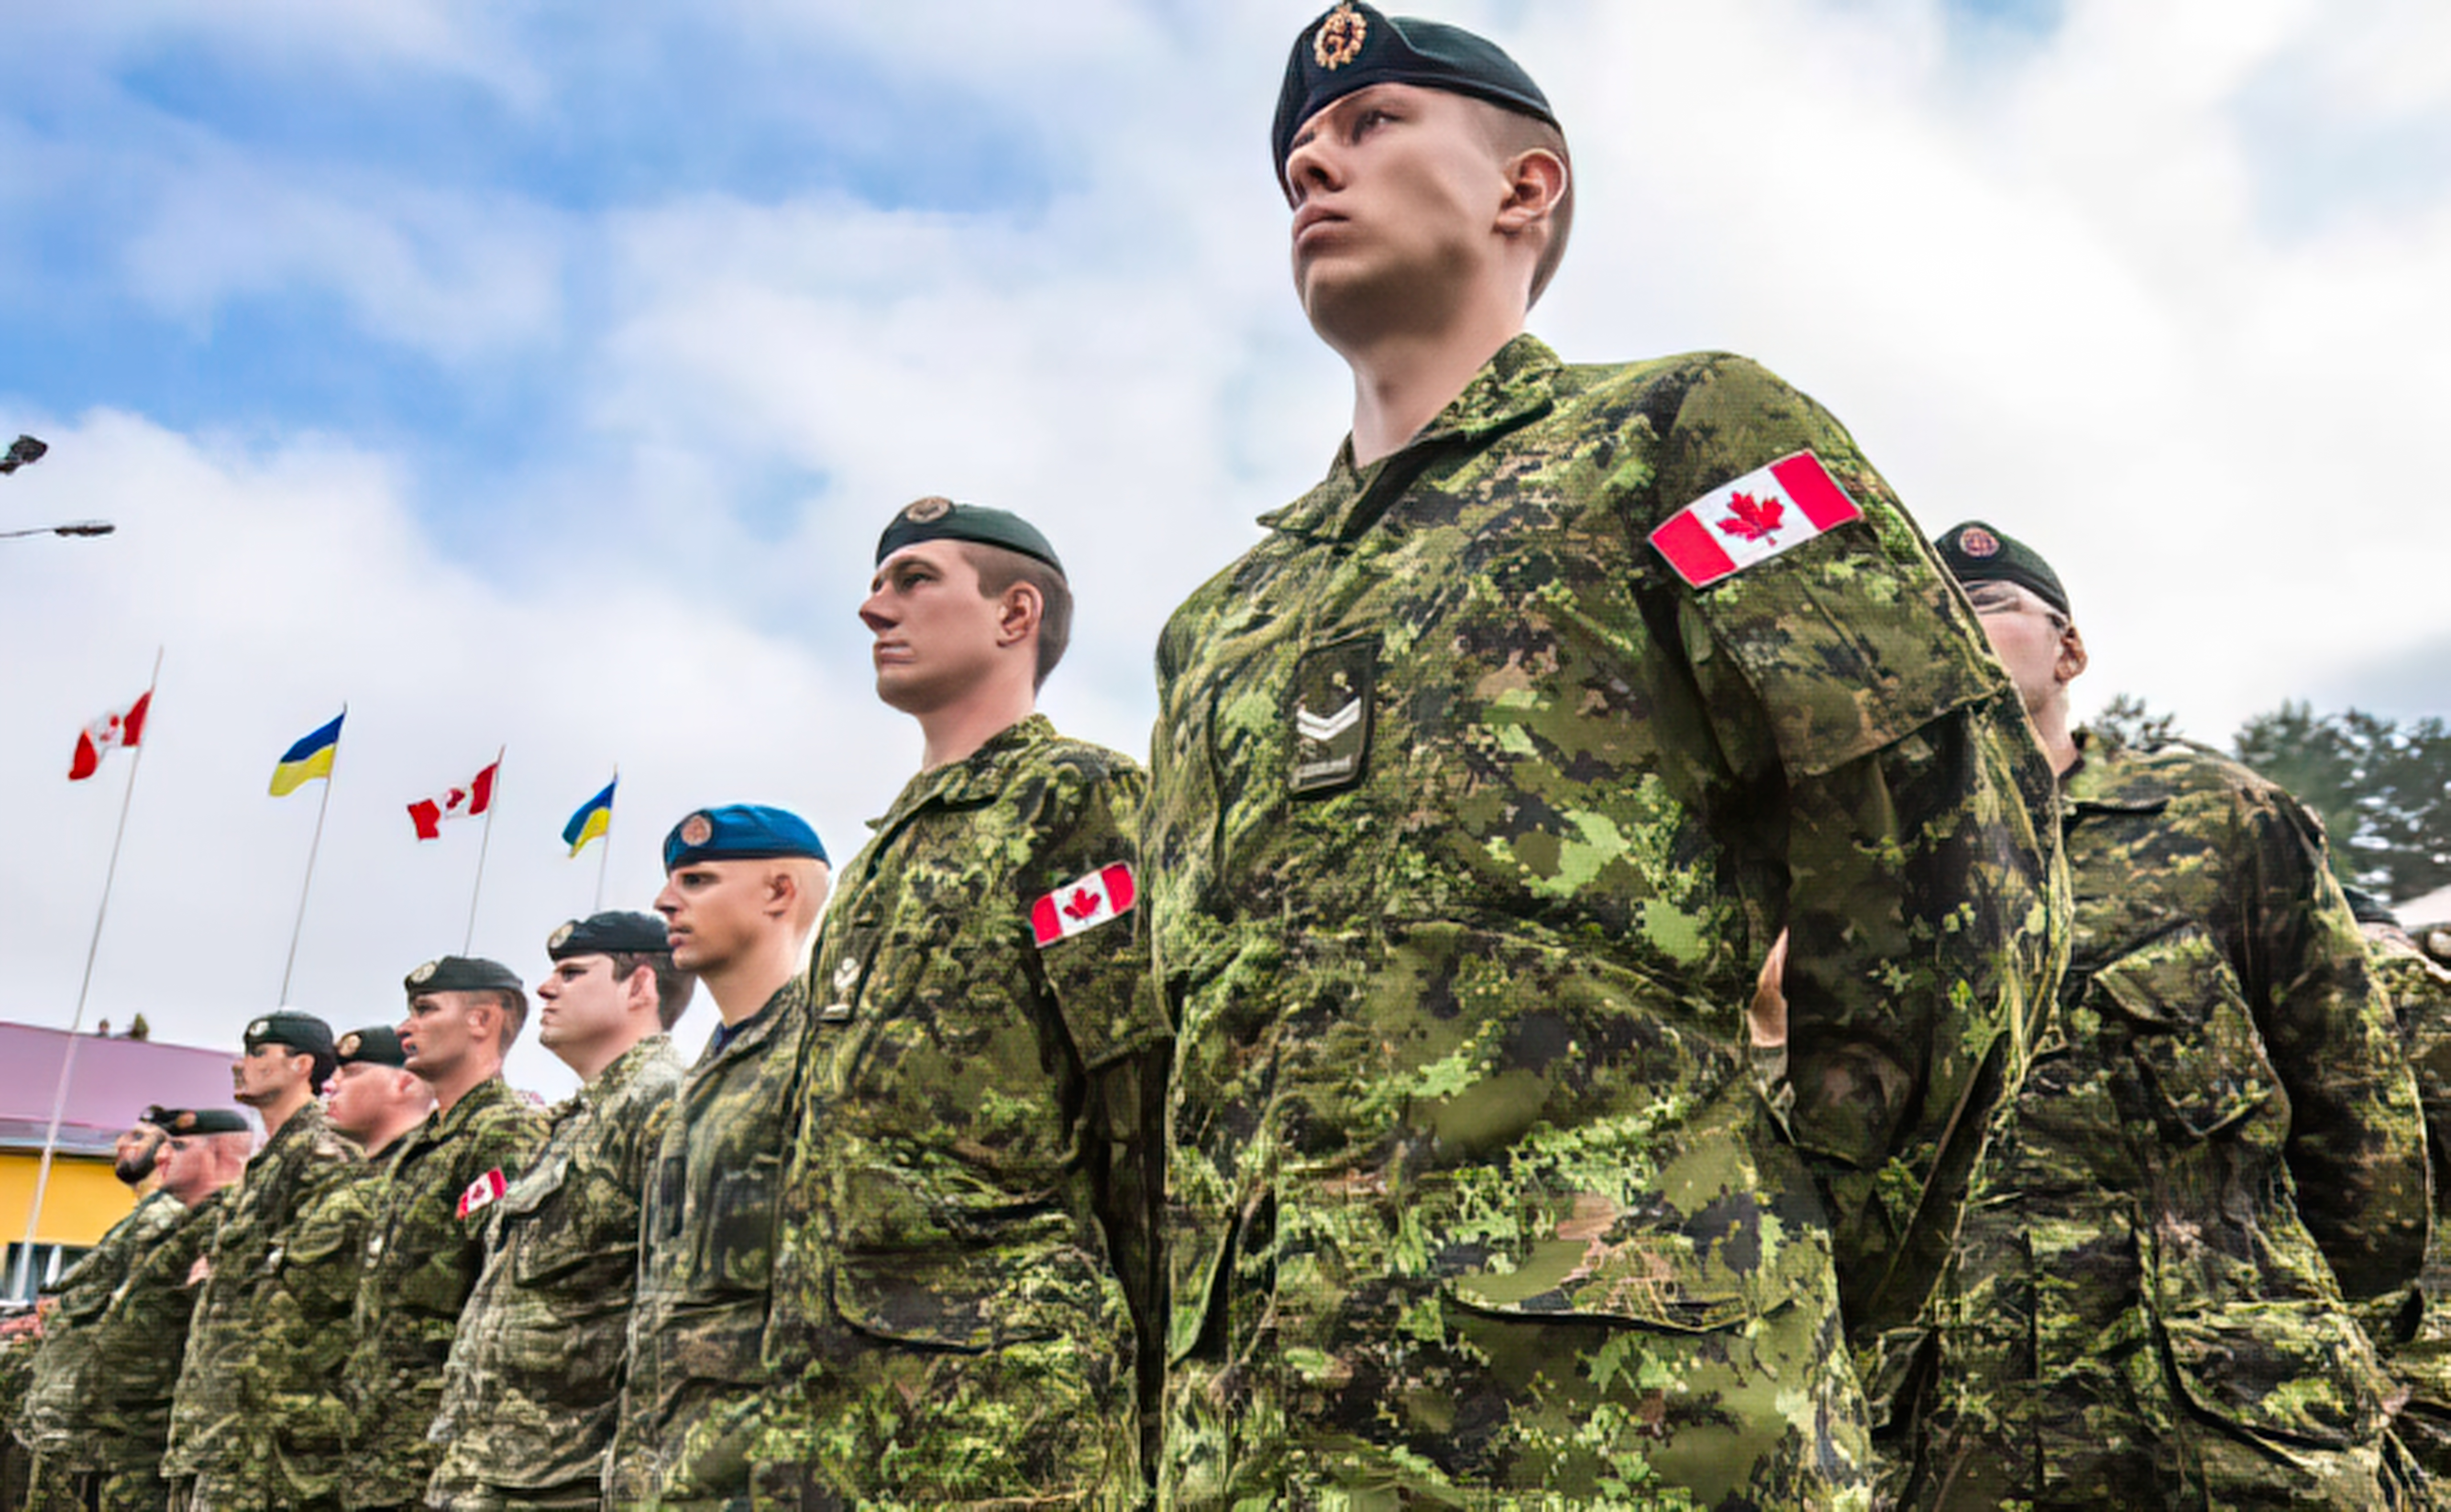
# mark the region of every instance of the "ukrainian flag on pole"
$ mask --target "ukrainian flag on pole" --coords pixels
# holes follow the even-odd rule
[[[293,744],[278,761],[270,784],[270,795],[276,796],[286,795],[309,780],[319,778],[329,780],[344,713]]]
[[[573,814],[561,833],[561,839],[570,846],[569,855],[576,857],[588,842],[604,835],[609,832],[617,777]]]

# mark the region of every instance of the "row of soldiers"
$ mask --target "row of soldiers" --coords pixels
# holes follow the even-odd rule
[[[1149,764],[1059,736],[1034,706],[1069,638],[1070,585],[1046,536],[1010,513],[927,498],[885,528],[865,603],[878,696],[920,725],[922,765],[836,881],[805,823],[754,805],[696,811],[667,836],[658,919],[591,918],[555,940],[539,1035],[554,1046],[586,999],[642,1031],[542,1124],[495,1074],[524,1003],[504,968],[449,957],[410,975],[402,1066],[436,1103],[390,1149],[342,1118],[284,1117],[186,1263],[158,1240],[115,1289],[106,1321],[158,1249],[191,1294],[159,1493],[176,1505],[516,1506],[1701,1507],[2419,1505],[2451,1479],[2450,1328],[2428,1293],[2428,1116],[2451,1118],[2451,975],[2382,922],[2365,937],[2302,806],[2209,752],[2130,752],[2069,728],[2069,688],[2087,659],[2066,590],[2040,554],[1979,522],[1927,540],[1834,419],[1760,367],[1726,354],[1570,366],[1523,329],[1572,229],[1572,154],[1539,85],[1486,38],[1343,0],[1295,39],[1270,135],[1304,314],[1355,374],[1352,429],[1323,481],[1167,621]],[[686,1072],[645,1025],[676,1006],[693,972],[723,1022]]]

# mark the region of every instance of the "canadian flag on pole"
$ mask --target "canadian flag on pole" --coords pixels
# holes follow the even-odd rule
[[[1702,588],[1803,543],[1860,516],[1860,510],[1812,452],[1803,450],[1732,481],[1686,506],[1651,534],[1651,542],[1690,585]]]
[[[1108,921],[1131,910],[1136,898],[1136,882],[1129,864],[1115,863],[1068,883],[1037,900],[1030,912],[1035,942],[1042,947]]]
[[[500,758],[483,768],[465,785],[452,787],[440,795],[406,806],[420,841],[439,838],[442,821],[483,815],[489,809]]]
[[[90,723],[78,736],[69,774],[70,781],[92,777],[99,769],[103,754],[113,748],[133,748],[139,745],[148,709],[150,689],[124,710],[110,711]]]

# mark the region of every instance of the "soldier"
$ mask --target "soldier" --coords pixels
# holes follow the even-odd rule
[[[666,836],[663,853],[669,879],[654,907],[664,917],[676,965],[697,974],[722,1021],[686,1074],[662,1139],[641,1220],[639,1284],[628,1337],[619,1419],[606,1468],[606,1496],[611,1504],[672,1507],[746,1505],[758,1394],[767,1382],[760,1355],[772,1283],[777,1178],[793,1111],[810,1000],[804,978],[810,937],[830,884],[826,854],[814,831],[794,813],[765,806],[736,805],[692,812]]]
[[[114,1174],[140,1195],[133,1211],[114,1225],[53,1286],[54,1303],[39,1326],[40,1342],[29,1366],[23,1396],[13,1425],[16,1439],[34,1459],[28,1468],[29,1504],[41,1509],[66,1504],[76,1476],[98,1468],[92,1447],[69,1428],[91,1386],[93,1326],[138,1259],[186,1218],[186,1207],[160,1188],[158,1162],[167,1141],[166,1126],[180,1110],[148,1108],[114,1143]]]
[[[2039,554],[1985,524],[1969,521],[1937,541],[2014,679],[2055,767],[2075,909],[2072,959],[2056,1018],[2037,1048],[1993,1187],[1969,1213],[1962,1239],[1967,1306],[1944,1324],[1939,1407],[1909,1501],[1931,1506],[2383,1506],[2382,1443],[2392,1394],[2346,1303],[2405,1288],[2421,1265],[2426,1224],[2426,1174],[2416,1091],[2314,817],[2282,790],[2210,751],[2186,745],[2144,755],[2069,725],[2069,685],[2088,662],[2064,587]]]
[[[407,1069],[398,1034],[391,1026],[372,1026],[343,1034],[337,1047],[337,1069],[325,1088],[327,1118],[340,1132],[360,1145],[374,1165],[382,1165],[407,1134],[422,1125],[435,1107],[434,1089]]]
[[[329,1026],[313,1015],[285,1009],[251,1021],[243,1036],[244,1055],[233,1065],[237,1100],[259,1111],[268,1139],[249,1163],[241,1188],[219,1208],[214,1232],[203,1241],[206,1278],[188,1329],[163,1472],[185,1503],[220,1509],[288,1503],[265,1479],[278,1469],[277,1429],[257,1388],[264,1376],[293,1370],[262,1326],[270,1292],[291,1283],[291,1245],[304,1238],[308,1261],[324,1234],[297,1232],[296,1219],[317,1191],[363,1156],[327,1123],[315,1092],[335,1070],[336,1053]]]
[[[426,1500],[433,1507],[482,1512],[502,1508],[594,1507],[600,1502],[605,1454],[612,1442],[628,1322],[636,1288],[640,1204],[683,1070],[667,1034],[688,1005],[695,978],[675,967],[661,918],[635,913],[604,913],[557,928],[546,944],[554,967],[539,987],[540,1042],[584,1079],[580,1090],[551,1111],[544,1149],[493,1207],[484,1268],[463,1315],[447,1366],[441,1407],[428,1436],[444,1448]]]
[[[878,697],[919,721],[924,761],[850,868],[816,951],[800,1124],[788,1165],[768,1364],[799,1389],[763,1447],[776,1498],[806,1505],[1134,1505],[1143,1498],[1135,1322],[1152,1327],[1168,1031],[1149,986],[1133,862],[1144,774],[1127,756],[1058,736],[1034,700],[1065,647],[1072,599],[1060,562],[1040,531],[1005,512],[929,498],[910,506],[884,530],[863,619],[873,634]]]
[[[351,1512],[422,1505],[441,1452],[425,1436],[439,1404],[443,1370],[461,1312],[479,1275],[486,1211],[531,1159],[545,1134],[543,1118],[501,1079],[501,1062],[526,1018],[526,999],[518,974],[491,959],[446,956],[417,967],[406,976],[407,1016],[395,1030],[406,1069],[433,1089],[437,1109],[395,1148],[373,1192],[351,1328],[354,1339],[343,1380],[349,1405],[348,1473],[341,1483],[342,1504]]]
[[[231,1186],[245,1166],[255,1136],[245,1118],[230,1109],[181,1111],[170,1121],[161,1188],[181,1205],[181,1221],[136,1260],[94,1327],[92,1378],[76,1409],[75,1429],[92,1447],[98,1463],[86,1493],[88,1503],[108,1512],[163,1512],[171,1502],[163,1463],[171,1430],[172,1404],[193,1310],[204,1288],[204,1262]]]
[[[1342,3],[1299,36],[1280,93],[1272,147],[1292,214],[1294,284],[1313,327],[1355,374],[1353,432],[1317,489],[1265,520],[1269,536],[1180,607],[1163,634],[1146,846],[1156,963],[1175,1015],[1166,1495],[1187,1504],[1626,1500],[1675,1487],[1707,1504],[1861,1506],[1870,1495],[1865,1410],[1839,1324],[1871,1334],[1912,1319],[1938,1270],[1987,1119],[2056,964],[2051,848],[2033,821],[2050,775],[1981,635],[1890,489],[1826,412],[1753,363],[1722,354],[1569,368],[1522,326],[1564,247],[1573,190],[1565,141],[1539,87],[1496,46],[1459,29]],[[1786,932],[1787,1031],[1750,1070],[1745,1011],[1772,943]]]

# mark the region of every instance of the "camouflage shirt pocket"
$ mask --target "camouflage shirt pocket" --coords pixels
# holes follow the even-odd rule
[[[2391,1386],[2368,1341],[2338,1301],[2256,1300],[2165,1312],[2160,1320],[2180,1392],[2196,1411],[2228,1429],[2285,1444],[2347,1448],[2375,1442],[2385,1425]]]
[[[715,1182],[703,1228],[703,1273],[714,1286],[724,1290],[763,1291],[771,1281],[781,1155],[775,1151],[759,1151],[738,1168],[722,1172]]]
[[[2191,924],[2158,935],[2100,968],[2091,978],[2108,1005],[2105,1025],[2123,1028],[2146,1106],[2165,1142],[2200,1141],[2237,1131],[2285,1096],[2234,972],[2206,930]],[[2276,1139],[2286,1124],[2285,1116],[2269,1120]]]

